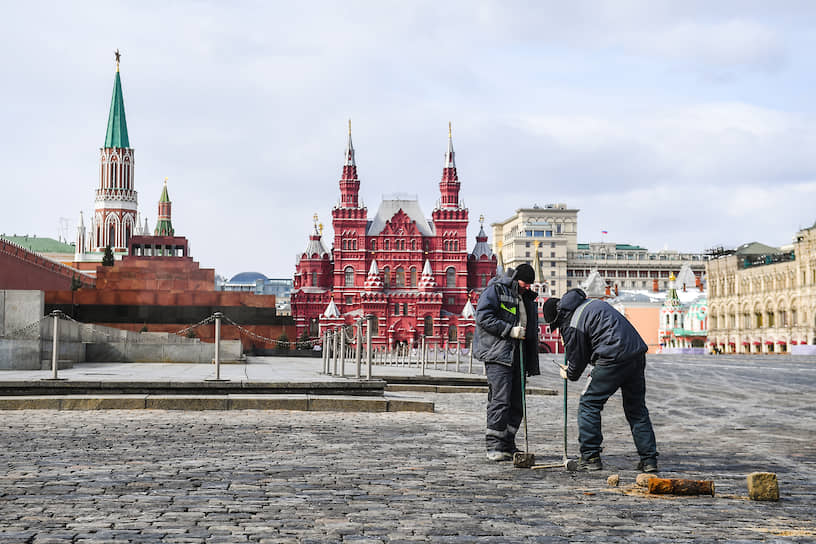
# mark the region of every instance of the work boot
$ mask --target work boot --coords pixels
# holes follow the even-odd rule
[[[599,454],[595,454],[586,458],[582,456],[576,463],[575,470],[580,471],[598,471],[603,469],[603,465]]]
[[[500,462],[509,461],[513,459],[513,454],[509,452],[494,450],[490,450],[492,451],[487,451],[487,460],[494,462]]]
[[[655,473],[659,471],[656,459],[651,458],[649,459],[644,459],[639,462],[637,466],[637,470],[644,473]]]

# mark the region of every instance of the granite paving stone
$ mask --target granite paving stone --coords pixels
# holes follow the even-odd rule
[[[758,542],[816,542],[816,420],[811,416],[816,392],[816,362],[794,357],[649,356],[647,370],[647,399],[659,445],[661,476],[715,480],[715,497],[652,497],[634,491],[637,458],[618,394],[612,397],[604,412],[605,470],[595,473],[515,469],[508,463],[488,463],[484,457],[485,393],[411,393],[436,405],[436,412],[306,412],[281,410],[211,411],[140,410],[90,411],[23,410],[3,412],[0,443],[0,543],[13,542],[386,542],[635,542],[639,543]],[[530,447],[540,462],[560,462],[563,419],[560,396],[528,396]],[[780,502],[757,502],[747,499],[746,474],[759,471],[778,474]],[[583,382],[570,384],[568,426],[570,453],[577,454],[575,410]],[[536,386],[561,391],[561,380],[553,373],[530,380]],[[608,488],[606,478],[619,473],[620,487]]]

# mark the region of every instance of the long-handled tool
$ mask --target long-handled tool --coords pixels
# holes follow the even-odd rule
[[[540,465],[534,465],[529,468],[539,469],[564,468],[569,471],[573,471],[577,470],[577,460],[569,460],[567,446],[567,427],[568,423],[567,418],[567,403],[568,381],[565,377],[563,380],[563,456],[562,463],[558,464]],[[563,367],[553,359],[549,359],[561,370]],[[567,365],[566,353],[563,364]]]
[[[521,385],[523,412],[523,419],[525,446],[524,452],[515,452],[513,458],[513,463],[516,468],[529,468],[533,466],[535,462],[535,455],[529,451],[527,423],[526,388],[526,384],[523,352],[525,348],[520,340],[519,345],[519,354],[521,378]]]

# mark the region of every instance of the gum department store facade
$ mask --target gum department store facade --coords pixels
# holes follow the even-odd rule
[[[791,249],[784,250],[755,243],[741,245],[734,253],[709,261],[706,267],[708,283],[709,323],[708,343],[727,353],[748,353],[811,352],[802,345],[816,345],[816,225],[798,232]]]
[[[298,337],[316,337],[327,328],[352,325],[356,320],[368,316],[376,316],[372,328],[372,343],[379,346],[401,344],[417,345],[424,336],[430,345],[444,345],[459,342],[469,346],[475,327],[474,308],[479,294],[496,272],[497,260],[490,248],[483,227],[479,232],[473,252],[467,252],[468,211],[459,199],[460,187],[450,131],[440,185],[440,198],[429,219],[425,217],[416,199],[403,196],[384,198],[374,218],[369,220],[367,208],[360,203],[356,160],[350,126],[342,174],[339,184],[340,200],[332,210],[333,242],[331,250],[325,247],[315,217],[315,228],[304,251],[297,259],[291,303]]]

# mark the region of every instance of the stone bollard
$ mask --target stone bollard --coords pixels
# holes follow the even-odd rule
[[[750,500],[761,501],[779,501],[779,494],[778,481],[775,473],[767,472],[752,472],[747,477],[748,493]]]

